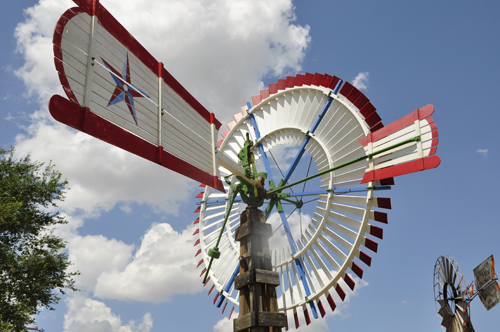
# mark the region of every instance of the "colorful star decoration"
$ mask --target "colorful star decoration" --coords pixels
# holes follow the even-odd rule
[[[127,52],[127,58],[121,74],[108,63],[103,59],[101,58],[107,68],[111,71],[111,75],[116,84],[115,89],[107,106],[114,105],[124,100],[127,105],[129,110],[134,119],[137,126],[138,122],[134,105],[134,97],[149,97],[143,92],[139,89],[131,84],[130,71],[129,61]]]

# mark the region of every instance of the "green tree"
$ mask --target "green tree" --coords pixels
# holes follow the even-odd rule
[[[63,200],[67,182],[61,180],[61,174],[53,168],[52,164],[47,165],[31,160],[29,156],[19,160],[13,159],[13,150],[0,150],[0,331],[24,331],[24,327],[34,323],[34,317],[44,307],[51,310],[60,299],[59,294],[64,294],[64,289],[76,290],[72,276],[79,274],[67,271],[70,263],[64,250],[66,242],[53,234],[54,227],[68,222],[56,210],[56,203]]]

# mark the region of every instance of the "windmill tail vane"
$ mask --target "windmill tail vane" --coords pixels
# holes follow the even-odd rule
[[[438,133],[436,124],[430,116],[434,111],[434,105],[427,105],[388,125],[373,133],[371,133],[359,141],[367,154],[373,156],[362,180],[363,183],[406,174],[436,167],[440,165],[440,158],[435,155],[438,143]]]

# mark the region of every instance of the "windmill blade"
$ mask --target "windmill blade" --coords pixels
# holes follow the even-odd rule
[[[96,0],[74,0],[79,6],[68,9],[60,18],[56,25],[53,38],[54,61],[60,80],[68,99],[55,95],[49,100],[49,110],[55,119],[76,129],[212,187],[224,190],[222,183],[218,177],[215,144],[220,122],[195,99],[112,15]]]
[[[440,158],[434,155],[436,151],[438,143],[438,134],[437,127],[430,116],[434,111],[434,106],[428,105],[420,109],[417,109],[406,116],[374,132],[367,135],[358,142],[362,144],[367,155],[373,155],[363,178],[362,183],[388,178],[437,167],[440,163]]]

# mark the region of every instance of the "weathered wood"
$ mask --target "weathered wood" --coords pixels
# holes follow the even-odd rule
[[[272,271],[272,266],[268,240],[272,233],[271,225],[265,223],[265,217],[263,212],[254,207],[249,207],[240,215],[240,227],[235,230],[235,239],[240,242],[240,274],[235,280],[235,288],[240,291],[240,308],[239,317],[233,321],[234,331],[257,332],[279,332],[286,324],[286,315],[278,312],[276,287],[279,283],[279,274]]]
[[[243,331],[250,328],[255,327],[267,327],[284,326],[285,322],[285,318],[284,314],[279,313],[275,312],[253,312],[240,317],[234,321],[234,331],[236,332]]]
[[[253,283],[257,283],[269,285],[279,286],[280,283],[279,278],[279,274],[276,272],[259,269],[255,269],[246,272],[242,274],[235,278],[235,289],[239,290],[245,286]]]
[[[263,224],[254,223],[250,224],[246,224],[241,226],[235,230],[235,237],[236,241],[241,241],[242,238],[245,237],[251,233],[253,234],[251,235],[259,235],[268,238],[272,236],[272,226],[269,224]]]

